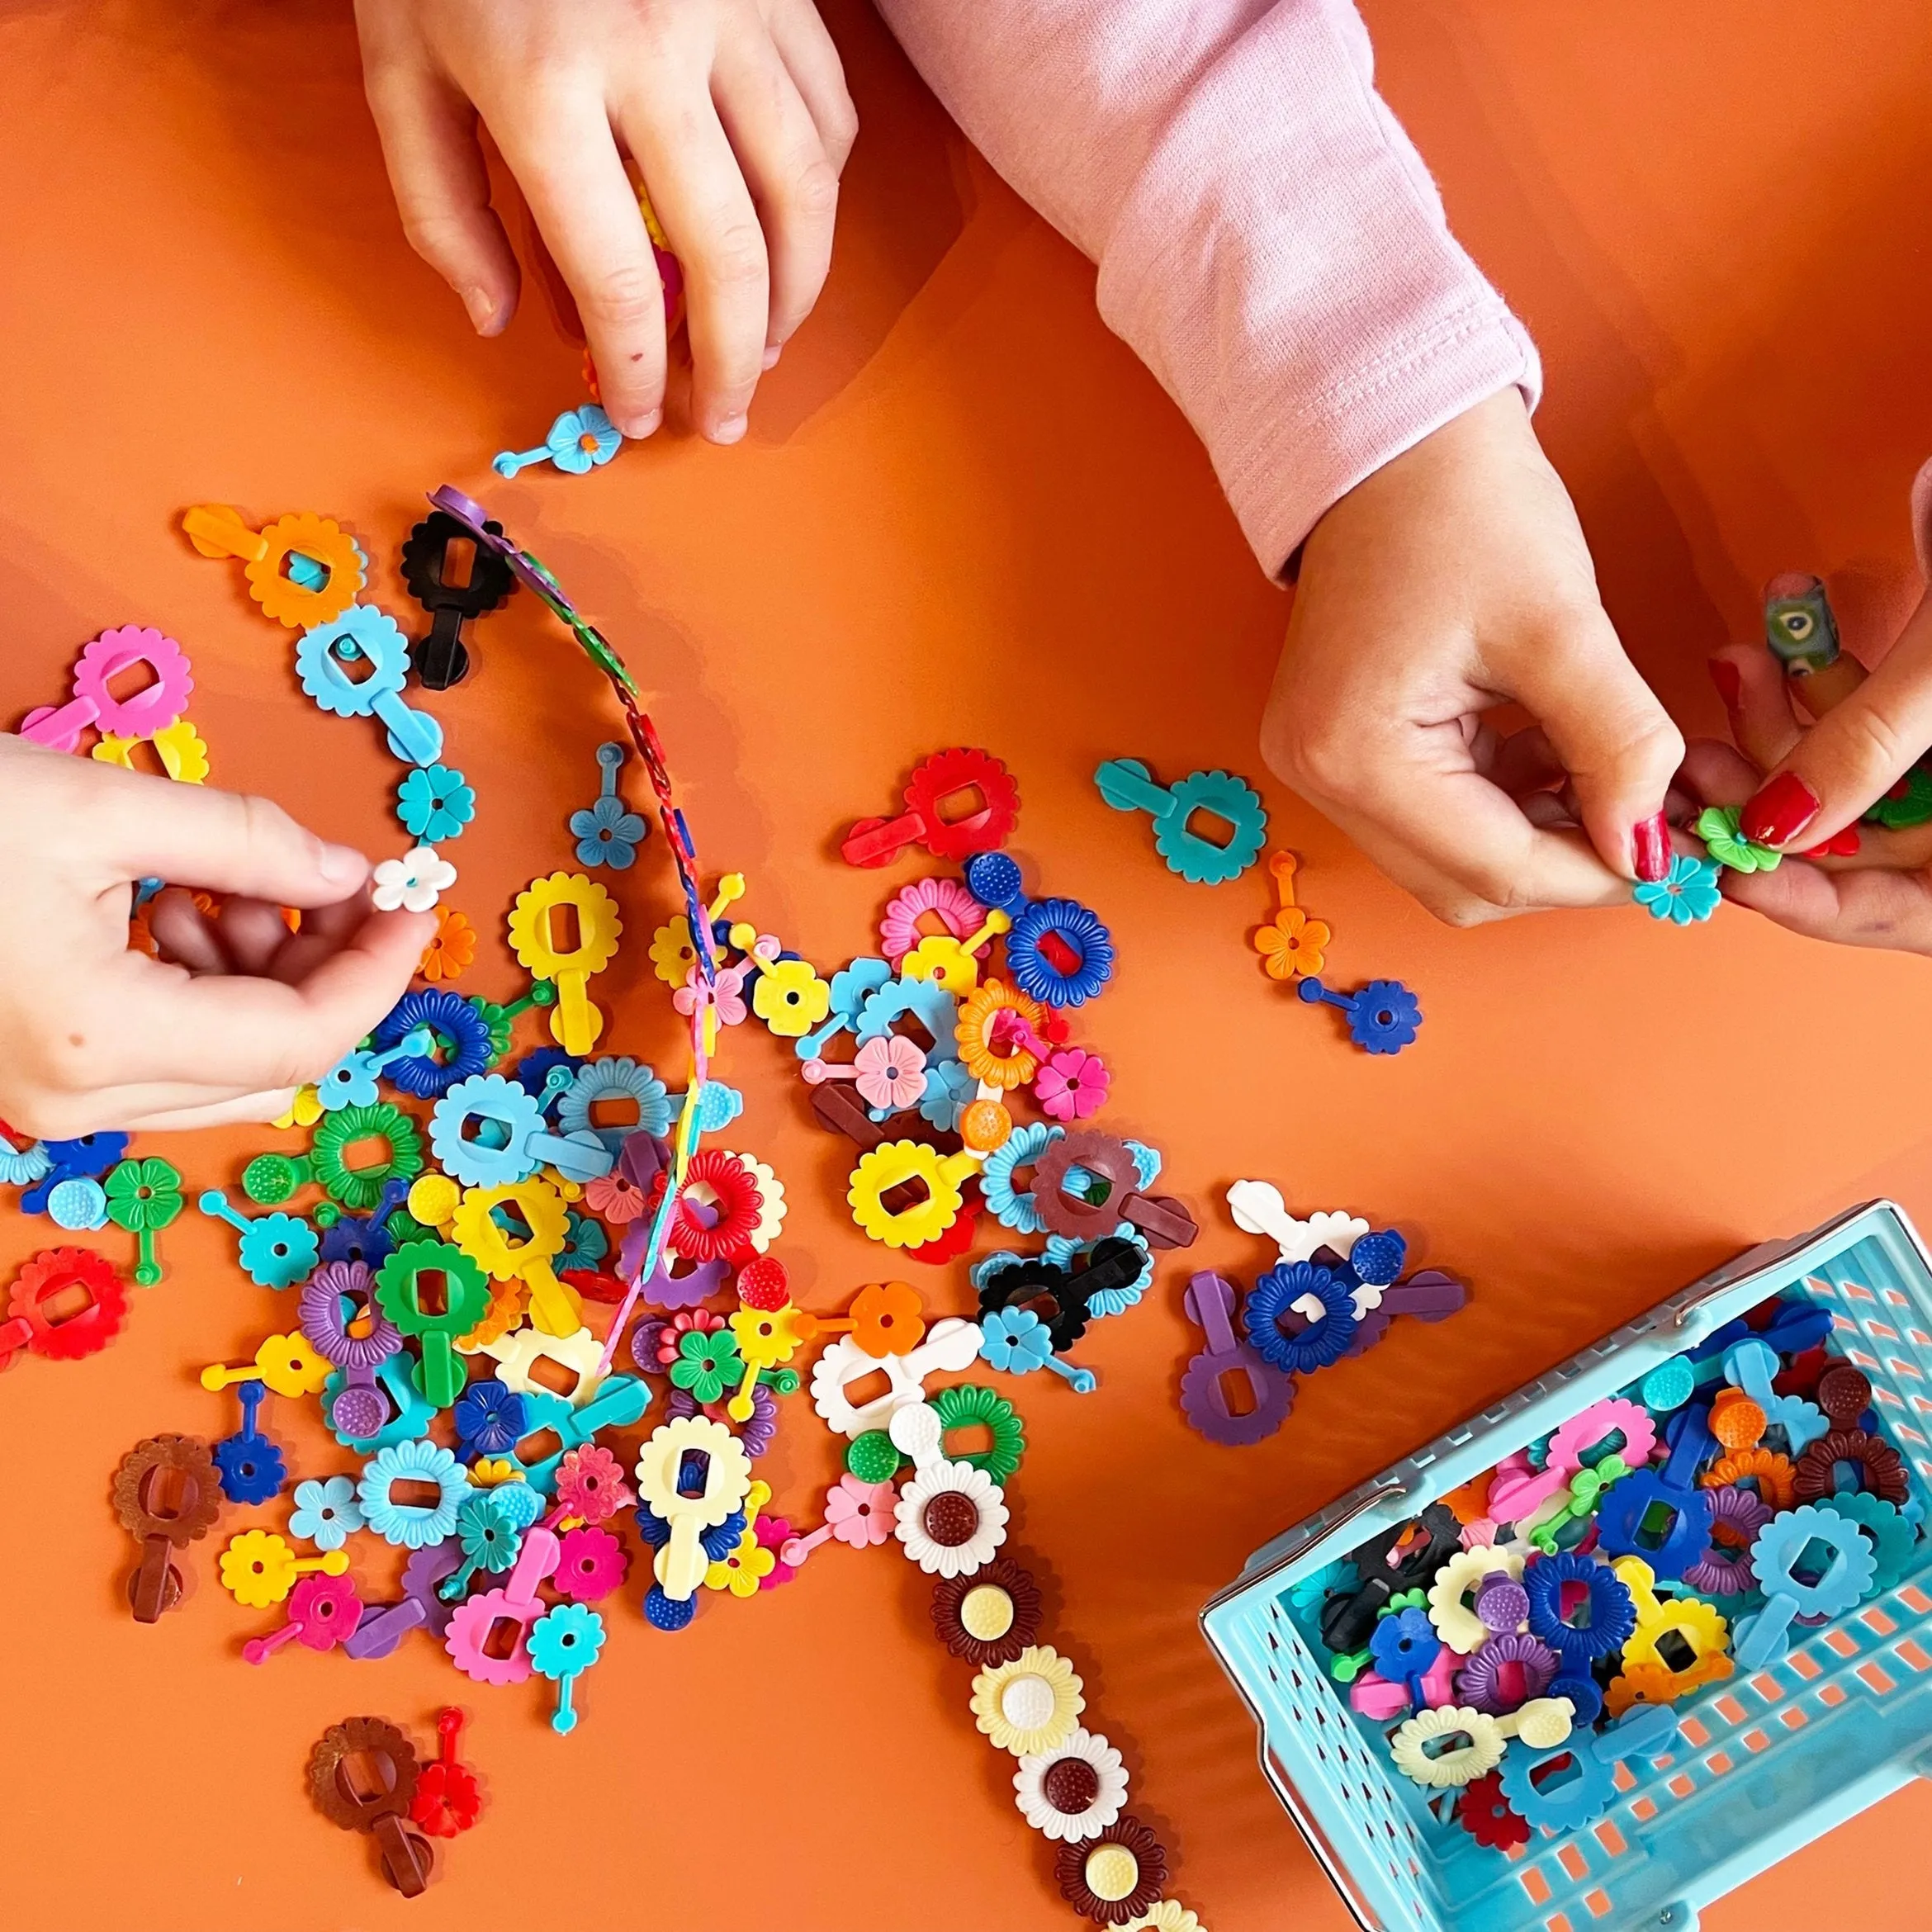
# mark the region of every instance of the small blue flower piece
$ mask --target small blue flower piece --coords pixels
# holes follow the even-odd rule
[[[475,816],[476,793],[462,773],[438,764],[410,770],[400,784],[397,816],[404,826],[419,843],[440,844],[459,836]]]
[[[977,1082],[961,1061],[954,1058],[928,1060],[926,1067],[926,1087],[916,1110],[929,1124],[947,1131],[955,1130],[963,1109],[977,1096]]]
[[[617,791],[618,775],[627,757],[624,746],[608,741],[598,748],[597,756],[602,772],[600,795],[590,807],[572,813],[568,827],[577,841],[576,854],[579,862],[588,868],[607,864],[617,871],[628,869],[635,861],[637,849],[648,834],[647,821],[627,808]]]
[[[236,1503],[258,1503],[270,1500],[279,1492],[286,1476],[286,1466],[279,1449],[257,1428],[257,1416],[268,1392],[264,1385],[258,1380],[241,1383],[239,1389],[244,1418],[240,1431],[215,1443],[211,1453],[220,1474],[220,1486],[227,1499]]]
[[[527,1640],[528,1654],[533,1670],[558,1684],[558,1707],[552,1720],[552,1727],[559,1735],[567,1735],[579,1721],[572,1696],[575,1679],[596,1662],[605,1639],[605,1625],[600,1613],[580,1603],[555,1607],[531,1626]]]
[[[1010,1308],[991,1311],[981,1316],[981,1356],[996,1370],[1022,1375],[1046,1367],[1067,1380],[1076,1393],[1091,1393],[1098,1385],[1093,1372],[1061,1361],[1054,1353],[1049,1325],[1031,1309]]]
[[[454,1407],[453,1421],[464,1456],[507,1456],[529,1431],[523,1396],[495,1380],[471,1383]]]
[[[1370,1649],[1377,1673],[1388,1682],[1404,1683],[1418,1709],[1423,1705],[1422,1681],[1438,1660],[1442,1646],[1426,1609],[1413,1606],[1379,1619],[1371,1636]]]
[[[1636,883],[1632,897],[1653,918],[1681,926],[1709,920],[1722,898],[1717,883],[1719,868],[1708,860],[1680,854],[1674,856],[1667,877],[1660,881]]]
[[[604,410],[594,403],[559,414],[553,422],[542,446],[525,452],[501,452],[493,459],[492,468],[504,478],[514,477],[523,467],[548,461],[565,473],[582,474],[610,462],[624,440]]]
[[[320,1242],[315,1229],[302,1217],[279,1211],[250,1219],[233,1208],[224,1191],[210,1189],[200,1196],[197,1205],[202,1214],[226,1222],[240,1234],[239,1260],[243,1269],[258,1286],[279,1291],[305,1281],[320,1258]]]
[[[1319,978],[1307,977],[1296,982],[1297,996],[1305,1003],[1328,1003],[1344,1012],[1353,1043],[1372,1054],[1395,1054],[1413,1041],[1423,1017],[1417,999],[1402,983],[1391,980],[1373,980],[1352,997],[1328,989]]]
[[[357,1491],[368,1528],[387,1542],[414,1550],[447,1539],[456,1532],[458,1510],[471,1486],[467,1472],[450,1449],[426,1441],[406,1442],[380,1451],[367,1466]],[[397,1503],[391,1499],[393,1486],[400,1480],[436,1485],[440,1497],[435,1505]]]
[[[609,1252],[609,1238],[601,1221],[573,1210],[566,1212],[566,1240],[554,1264],[556,1271],[594,1270]]]
[[[289,1522],[289,1534],[326,1551],[341,1547],[350,1533],[365,1527],[363,1514],[357,1499],[355,1481],[348,1476],[339,1475],[320,1480],[305,1480],[295,1491],[295,1507]]]

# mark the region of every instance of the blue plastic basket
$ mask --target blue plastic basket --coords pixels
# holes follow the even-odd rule
[[[1882,1201],[1853,1210],[1807,1236],[1750,1250],[1265,1545],[1201,1615],[1206,1637],[1257,1720],[1262,1770],[1361,1925],[1377,1932],[1584,1932],[1587,1927],[1694,1929],[1700,1908],[1932,1767],[1932,1539],[1921,1540],[1902,1584],[1795,1642],[1788,1657],[1749,1677],[1734,1677],[1678,1704],[1682,1730],[1670,1756],[1623,1764],[1612,1808],[1589,1828],[1532,1842],[1507,1858],[1435,1819],[1426,1792],[1394,1772],[1380,1734],[1356,1716],[1300,1632],[1289,1606],[1294,1585],[1708,1334],[1772,1294],[1806,1295],[1831,1309],[1834,1350],[1866,1373],[1888,1436],[1906,1458],[1921,1503],[1932,1483],[1932,1260],[1901,1210]]]

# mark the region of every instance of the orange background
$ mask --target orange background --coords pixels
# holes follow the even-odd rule
[[[1077,1025],[1116,1075],[1108,1122],[1164,1148],[1205,1225],[1133,1314],[1096,1325],[1077,1352],[1104,1378],[1084,1400],[1043,1376],[1011,1385],[1032,1446],[1014,1487],[1016,1543],[1050,1575],[1052,1638],[1073,1658],[1210,1932],[1342,1926],[1345,1915],[1267,1792],[1252,1735],[1195,1631],[1201,1603],[1259,1541],[1416,1442],[1754,1240],[1882,1191],[1930,1219],[1922,963],[1803,944],[1734,910],[1689,934],[1631,909],[1455,934],[1432,925],[1326,826],[1271,784],[1274,834],[1305,855],[1303,902],[1337,928],[1335,978],[1400,976],[1427,1013],[1420,1043],[1397,1061],[1371,1060],[1261,975],[1245,935],[1267,909],[1265,872],[1217,890],[1191,887],[1155,861],[1145,819],[1109,812],[1090,774],[1101,758],[1134,755],[1165,776],[1224,765],[1258,779],[1256,725],[1287,608],[1247,554],[1180,419],[1094,315],[1089,269],[968,150],[876,22],[856,3],[831,8],[865,126],[818,315],[765,384],[748,446],[721,452],[674,436],[585,478],[492,479],[489,455],[533,442],[578,393],[575,355],[533,301],[504,342],[485,344],[401,242],[360,90],[346,7],[13,6],[0,24],[0,714],[63,693],[78,646],[108,624],[153,622],[184,642],[217,782],[267,793],[379,855],[401,849],[388,808],[397,774],[372,727],[323,717],[296,687],[286,635],[175,528],[201,499],[349,523],[376,560],[374,594],[400,614],[394,562],[423,490],[450,479],[479,492],[641,668],[710,869],[743,867],[749,915],[826,967],[867,946],[888,892],[921,869],[846,869],[831,848],[851,818],[885,810],[918,755],[984,742],[1014,766],[1025,795],[1017,846],[1035,881],[1089,900],[1113,924],[1121,967]],[[895,1552],[830,1546],[794,1584],[749,1603],[708,1599],[694,1627],[667,1639],[623,1596],[568,1741],[543,1723],[547,1686],[490,1692],[411,1638],[388,1663],[284,1651],[255,1670],[239,1646],[278,1620],[230,1603],[213,1581],[213,1545],[191,1552],[195,1593],[154,1628],[134,1625],[122,1582],[134,1555],[106,1504],[115,1462],[158,1429],[234,1426],[194,1378],[294,1321],[238,1273],[228,1231],[190,1211],[163,1239],[169,1275],[108,1352],[77,1366],[27,1361],[5,1380],[0,1843],[20,1932],[490,1925],[1063,1928],[1047,1848],[1011,1802],[1011,1764],[974,1732],[968,1675],[932,1640],[926,1584]],[[1755,585],[1801,566],[1827,573],[1849,638],[1869,652],[1916,590],[1905,490],[1932,443],[1932,367],[1925,354],[1930,20],[1918,0],[1371,6],[1387,92],[1439,173],[1454,219],[1537,334],[1549,367],[1541,427],[1577,499],[1631,651],[1689,728],[1721,717],[1701,663],[1718,644],[1756,633]],[[1446,1328],[1399,1325],[1372,1355],[1306,1385],[1290,1425],[1266,1446],[1217,1449],[1182,1426],[1176,1388],[1196,1342],[1178,1312],[1190,1266],[1245,1277],[1267,1258],[1219,1206],[1243,1175],[1270,1177],[1301,1210],[1346,1205],[1475,1285],[1471,1307]],[[532,874],[571,862],[563,820],[594,793],[616,714],[527,594],[482,624],[481,670],[432,706],[479,788],[454,898],[488,933]],[[444,1700],[473,1713],[467,1751],[490,1807],[406,1907],[305,1801],[303,1768],[329,1723],[365,1711],[429,1742]],[[845,1148],[812,1126],[787,1045],[732,1036],[723,1073],[750,1107],[734,1137],[777,1164],[793,1212],[780,1249],[821,1308],[883,1271],[838,1211]],[[1932,1803],[1911,1792],[1793,1859],[1707,1915],[1718,1931],[1843,1920],[1854,1885],[1863,1932],[1924,1922],[1916,1859]],[[671,901],[656,841],[621,887],[630,941],[600,989],[608,1045],[675,1063],[676,1029],[644,955]],[[761,1469],[795,1522],[815,1524],[836,1448],[802,1398]],[[233,1184],[268,1129],[164,1144],[193,1187]],[[264,1413],[300,1476],[352,1466],[293,1404]],[[516,978],[498,943],[464,982],[504,997]],[[49,1240],[47,1223],[0,1222],[10,1263]],[[959,1271],[921,1276],[941,1310],[968,1305]],[[358,1556],[367,1594],[381,1597],[390,1553]]]

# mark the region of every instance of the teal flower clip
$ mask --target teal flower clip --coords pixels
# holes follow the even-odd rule
[[[476,793],[460,771],[437,764],[410,769],[399,788],[397,815],[404,827],[421,843],[438,844],[458,836],[475,817]]]
[[[1673,858],[1669,874],[1661,881],[1636,883],[1632,897],[1654,918],[1683,926],[1710,919],[1721,898],[1717,885],[1718,868],[1708,860],[1679,854]]]

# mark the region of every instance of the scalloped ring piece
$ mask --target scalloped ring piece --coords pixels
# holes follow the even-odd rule
[[[982,749],[954,748],[932,754],[915,769],[903,793],[906,812],[893,820],[866,819],[854,824],[841,844],[841,854],[849,864],[870,868],[883,865],[910,845],[921,845],[940,859],[957,860],[998,848],[1016,826],[1020,802],[1017,785],[1002,762]],[[959,794],[978,794],[978,807],[949,816],[940,808]]]
[[[1759,1530],[1772,1519],[1773,1511],[1762,1499],[1747,1490],[1727,1485],[1710,1489],[1712,1513],[1712,1540],[1702,1556],[1683,1570],[1683,1582],[1702,1596],[1737,1596],[1755,1586],[1755,1574],[1749,1547]],[[1717,1540],[1720,1530],[1726,1533],[1726,1541]]]
[[[330,1728],[316,1744],[308,1764],[310,1792],[315,1804],[331,1821],[343,1829],[369,1834],[376,1840],[386,1878],[404,1896],[418,1896],[427,1886],[433,1856],[427,1840],[405,1825],[419,1782],[419,1766],[412,1745],[395,1726],[372,1718],[353,1718]],[[356,1771],[363,1765],[377,1788],[366,1792]]]
[[[1117,811],[1145,810],[1153,817],[1156,849],[1169,869],[1190,883],[1219,883],[1234,880],[1255,863],[1266,841],[1267,815],[1258,794],[1244,779],[1223,770],[1196,771],[1169,788],[1154,782],[1147,765],[1136,759],[1106,761],[1095,774],[1102,798]],[[1225,822],[1230,832],[1224,845],[1194,831],[1190,822],[1197,812]]]
[[[1525,1566],[1523,1556],[1480,1545],[1453,1555],[1437,1573],[1428,1593],[1428,1607],[1432,1624],[1444,1643],[1464,1656],[1476,1651],[1489,1636],[1489,1628],[1466,1600],[1493,1577],[1519,1583]]]
[[[1529,1597],[1529,1627],[1570,1665],[1584,1674],[1593,1660],[1620,1650],[1636,1629],[1636,1611],[1629,1589],[1614,1573],[1591,1558],[1562,1552],[1531,1560],[1522,1579]],[[1589,1622],[1579,1626],[1566,1621],[1565,1585],[1581,1585],[1588,1593]]]
[[[1016,987],[1031,998],[1056,1007],[1079,1006],[1099,994],[1112,975],[1115,949],[1109,929],[1088,907],[1070,899],[1054,898],[1034,902],[1018,914],[1006,939],[1006,968]]]
[[[1413,1782],[1428,1788],[1446,1789],[1462,1787],[1495,1769],[1503,1758],[1506,1740],[1492,1716],[1466,1706],[1451,1706],[1425,1711],[1406,1721],[1396,1731],[1390,1749],[1395,1766]],[[1466,1740],[1453,1748],[1430,1750],[1460,1735]]]
[[[1491,1716],[1503,1716],[1542,1696],[1558,1674],[1560,1661],[1556,1653],[1534,1635],[1507,1631],[1490,1637],[1456,1674],[1456,1691],[1467,1704]],[[1520,1681],[1513,1683],[1503,1673],[1511,1665]]]
[[[466,998],[445,989],[429,989],[406,992],[373,1031],[372,1044],[379,1053],[387,1053],[412,1033],[427,1027],[448,1055],[441,1063],[429,1054],[408,1056],[389,1062],[386,1077],[400,1090],[419,1098],[438,1098],[462,1080],[488,1071],[495,1056],[488,1023]]]
[[[1856,1429],[1832,1431],[1808,1447],[1796,1464],[1793,1488],[1800,1503],[1827,1503],[1838,1487],[1838,1470],[1842,1464],[1855,1468],[1859,1473],[1858,1489],[1900,1507],[1910,1496],[1909,1483],[1900,1454],[1888,1444]]]
[[[919,921],[928,915],[935,918],[953,939],[964,941],[978,930],[984,921],[986,910],[960,881],[944,876],[919,879],[902,888],[888,903],[878,926],[883,954],[896,965],[926,937]]]

